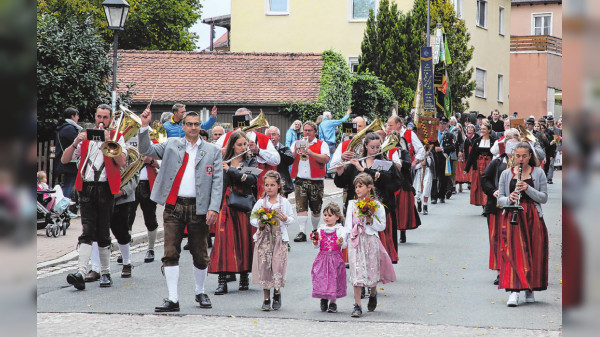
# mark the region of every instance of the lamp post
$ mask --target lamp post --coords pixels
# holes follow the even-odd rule
[[[108,24],[108,28],[114,31],[113,54],[113,68],[112,91],[112,106],[113,112],[116,111],[116,101],[117,95],[116,91],[117,61],[118,39],[118,33],[124,29],[125,22],[126,22],[130,6],[125,0],[105,0],[102,4]]]

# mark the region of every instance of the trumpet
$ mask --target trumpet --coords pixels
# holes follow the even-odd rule
[[[225,163],[229,164],[230,163],[235,159],[246,154],[247,153],[251,151],[250,149],[249,149],[245,151],[225,161]]]
[[[386,138],[384,142],[381,146],[381,151],[375,154],[363,157],[356,160],[360,161],[369,158],[377,156],[386,152],[398,146],[399,141],[398,136],[394,133],[390,133],[390,135]],[[351,161],[345,161],[329,168],[327,172],[333,172],[338,168],[343,167],[351,163]]]

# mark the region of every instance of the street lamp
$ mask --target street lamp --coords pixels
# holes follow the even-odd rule
[[[102,4],[108,24],[108,28],[114,31],[113,54],[113,70],[112,93],[112,106],[113,112],[116,111],[116,86],[117,64],[118,36],[119,31],[123,30],[128,14],[130,5],[124,0],[105,0]]]

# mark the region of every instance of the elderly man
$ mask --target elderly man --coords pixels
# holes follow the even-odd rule
[[[424,160],[425,150],[421,142],[415,132],[407,129],[404,125],[404,121],[400,116],[396,115],[391,115],[387,122],[388,127],[390,131],[397,131],[401,137],[405,138],[407,142],[409,152],[411,156],[412,166],[414,167],[417,162]]]
[[[63,164],[69,163],[72,159],[80,159],[74,188],[79,192],[81,219],[83,230],[78,240],[79,248],[78,271],[67,276],[67,282],[79,290],[85,289],[85,278],[87,268],[92,252],[92,242],[97,241],[99,248],[100,268],[101,272],[100,287],[109,287],[113,284],[110,275],[110,228],[115,198],[122,196],[120,168],[126,165],[127,155],[126,146],[122,136],[117,136],[117,142],[122,149],[122,153],[112,158],[104,155],[101,151],[102,142],[87,140],[87,133],[80,133],[71,145],[64,150],[61,160]],[[97,107],[95,118],[96,129],[104,130],[106,139],[113,139],[115,131],[106,131],[113,118],[112,108],[104,103]]]
[[[155,185],[151,194],[151,199],[161,205],[165,205],[163,217],[164,221],[164,241],[163,272],[165,276],[169,295],[162,305],[155,307],[155,312],[172,312],[180,310],[178,296],[179,260],[184,229],[187,225],[188,237],[194,268],[196,302],[199,302],[201,308],[211,308],[212,304],[204,290],[209,260],[208,250],[208,240],[209,226],[216,223],[221,201],[223,184],[222,157],[220,149],[213,144],[206,142],[199,136],[200,126],[200,118],[196,112],[188,112],[182,120],[185,138],[169,138],[167,142],[152,144],[149,137],[150,110],[146,109],[141,116],[142,126],[139,135],[139,148],[142,155],[162,160],[162,166],[155,181]]]
[[[272,170],[276,170],[276,168],[280,163],[280,157],[278,151],[276,150],[269,137],[264,134],[255,131],[251,131],[245,134],[249,137],[248,148],[256,158],[258,163],[258,168],[263,170],[258,178],[258,189],[257,194],[261,196],[264,188],[263,178],[267,171]],[[238,129],[234,129],[218,139],[215,145],[216,145],[224,150],[231,134],[231,133]],[[249,115],[250,121],[252,118],[252,114],[250,110],[246,108],[239,108],[235,113],[235,115]]]
[[[212,143],[216,143],[220,137],[224,135],[225,133],[225,131],[223,127],[221,126],[214,126],[212,130]]]
[[[168,137],[184,137],[185,135],[183,128],[182,120],[186,110],[186,105],[179,103],[173,104],[172,110],[173,114],[170,120],[163,124],[166,131]],[[217,119],[217,107],[213,106],[209,120],[201,124],[200,128],[204,130],[208,130],[213,126]]]
[[[350,139],[344,141],[338,146],[333,154],[333,155],[329,165],[334,166],[339,163],[343,161],[347,161],[351,160],[354,156],[354,152],[348,150],[348,146],[354,134],[350,134]],[[366,120],[362,117],[357,117],[352,120],[353,123],[356,123],[357,127],[356,126],[357,132],[362,131],[366,126]]]
[[[294,191],[294,185],[290,176],[290,172],[289,168],[294,161],[294,157],[289,147],[282,145],[280,141],[281,136],[279,128],[272,126],[264,133],[270,137],[271,141],[278,152],[280,157],[280,163],[277,167],[277,170],[280,174],[284,182],[283,189],[286,198],[291,193]]]

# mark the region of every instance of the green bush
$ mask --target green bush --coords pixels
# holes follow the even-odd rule
[[[341,54],[331,50],[323,51],[322,57],[323,63],[321,72],[319,96],[317,101],[323,104],[325,110],[330,111],[334,119],[341,118],[350,106],[352,83],[351,74],[344,58]]]
[[[323,113],[326,109],[325,104],[318,102],[311,102],[307,103],[291,103],[284,107],[280,108],[280,114],[288,115],[292,119],[298,119],[303,122],[310,121],[316,121],[317,117]]]
[[[395,104],[394,94],[390,88],[386,87],[378,77],[368,72],[363,74],[358,74],[353,76],[352,96],[352,107],[355,114],[366,117],[371,120],[376,116],[379,116],[381,120],[386,120],[391,114]]]

